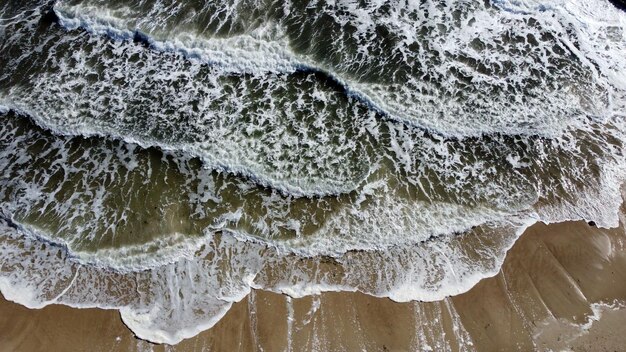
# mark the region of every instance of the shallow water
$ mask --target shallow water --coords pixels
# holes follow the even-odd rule
[[[31,307],[54,303],[119,309],[125,322],[140,338],[172,343],[210,327],[253,287],[300,296],[330,290],[363,292],[400,301],[433,300],[465,291],[482,278],[496,274],[506,252],[526,226],[537,221],[592,220],[601,226],[616,226],[624,164],[624,113],[626,106],[626,16],[607,1],[517,1],[301,2],[243,1],[89,1],[21,2],[6,0],[0,3],[0,167],[0,212],[2,232],[0,286],[5,296]]]

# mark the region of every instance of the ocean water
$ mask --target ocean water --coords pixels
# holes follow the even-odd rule
[[[626,163],[626,14],[606,0],[455,0],[375,1],[174,0],[72,1],[0,0],[0,289],[7,298],[33,308],[55,303],[120,310],[124,322],[140,337],[155,342],[175,343],[209,328],[253,288],[279,292],[296,297],[327,291],[358,291],[399,301],[434,300],[466,291],[482,278],[494,275],[517,237],[532,223],[583,219],[604,227],[616,226]]]

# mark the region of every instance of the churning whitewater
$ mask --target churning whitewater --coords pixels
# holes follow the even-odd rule
[[[620,189],[626,165],[626,15],[607,0],[416,0],[412,1],[140,0],[91,0],[37,1],[0,0],[0,289],[6,298],[33,308],[54,303],[119,310],[124,321],[139,337],[156,342],[176,343],[209,328],[254,288],[299,296],[329,291],[358,291],[399,301],[436,300],[467,291],[482,278],[497,274],[506,253],[526,227],[537,221],[592,220],[601,227],[617,226]]]

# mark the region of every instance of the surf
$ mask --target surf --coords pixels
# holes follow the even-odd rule
[[[20,5],[7,11],[0,24],[0,137],[0,256],[3,260],[0,289],[7,298],[31,307],[59,304],[119,310],[125,323],[140,337],[155,342],[176,343],[214,325],[237,302],[255,288],[299,297],[329,291],[358,291],[399,301],[432,301],[465,292],[483,278],[496,275],[509,248],[532,223],[585,219],[603,227],[617,226],[624,167],[624,57],[624,16],[606,2],[592,8],[590,1],[565,1],[548,6],[537,1],[516,2],[424,1],[394,5],[318,2],[315,7],[298,9],[292,2],[266,5],[244,12],[246,2],[208,4],[216,8],[193,8],[193,1],[166,8],[163,2],[129,1],[115,5],[94,0],[56,2]],[[246,23],[246,16],[261,11],[262,22]],[[327,22],[330,33],[316,32],[314,25]],[[13,55],[24,47],[30,55]]]

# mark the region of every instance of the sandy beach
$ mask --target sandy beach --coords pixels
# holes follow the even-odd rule
[[[341,350],[396,351],[530,351],[618,351],[626,345],[626,335],[620,332],[626,321],[626,309],[622,309],[626,300],[626,236],[623,226],[617,229],[599,229],[582,221],[549,225],[537,224],[528,229],[509,252],[500,273],[494,277],[483,280],[467,293],[436,302],[397,303],[385,298],[377,298],[358,293],[330,293],[297,299],[269,292],[255,291],[233,307],[215,327],[175,346],[155,345],[137,339],[123,324],[117,312],[97,309],[75,309],[63,306],[50,306],[40,310],[31,310],[5,300],[0,303],[0,350],[5,351],[262,351],[337,351]]]

